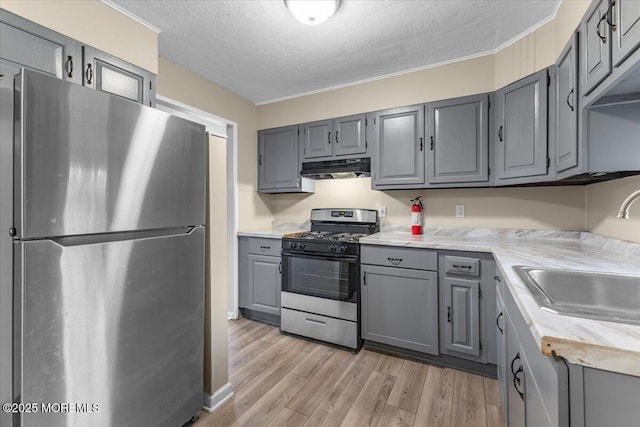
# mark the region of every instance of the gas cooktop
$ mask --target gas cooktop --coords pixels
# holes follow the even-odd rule
[[[295,239],[304,240],[320,240],[327,241],[350,242],[358,242],[359,239],[368,235],[367,233],[348,233],[342,232],[320,231],[310,231],[286,237]]]

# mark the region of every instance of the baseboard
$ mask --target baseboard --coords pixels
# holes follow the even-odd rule
[[[233,320],[237,318],[237,316],[235,316],[234,312],[230,311],[228,313],[228,320]]]
[[[213,395],[209,395],[208,393],[204,393],[203,409],[211,413],[225,402],[234,395],[231,383],[228,382],[223,386],[216,391]]]

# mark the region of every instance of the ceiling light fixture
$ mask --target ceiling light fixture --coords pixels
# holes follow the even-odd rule
[[[340,5],[340,0],[283,0],[286,6],[297,20],[304,24],[314,26],[322,23],[334,15]]]

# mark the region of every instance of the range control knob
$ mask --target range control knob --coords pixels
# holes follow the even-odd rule
[[[347,247],[346,245],[342,245],[338,247],[337,250],[338,253],[342,254],[346,253]]]
[[[296,242],[290,242],[289,244],[289,248],[292,249],[296,249],[298,247],[298,243]]]
[[[335,253],[337,248],[337,246],[336,245],[332,245],[330,246],[329,247],[330,251]]]
[[[305,248],[305,244],[303,243],[299,243],[298,248],[304,250]]]

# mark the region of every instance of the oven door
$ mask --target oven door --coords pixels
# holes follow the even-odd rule
[[[282,251],[282,258],[283,271],[282,280],[282,291],[334,300],[356,303],[358,298],[357,292],[359,281],[359,265],[357,256],[318,254],[304,254]]]

